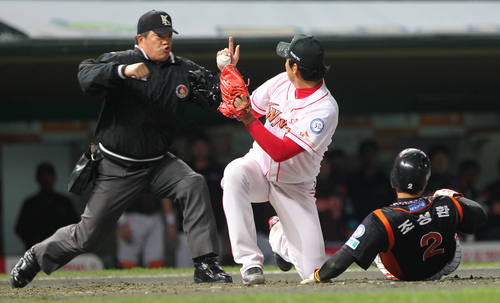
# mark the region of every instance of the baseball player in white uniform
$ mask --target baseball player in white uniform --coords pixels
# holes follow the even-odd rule
[[[326,87],[323,78],[329,68],[323,64],[324,52],[322,43],[311,35],[297,34],[291,43],[280,42],[277,47],[277,53],[286,59],[285,67],[286,71],[272,78],[255,90],[250,97],[252,112],[242,119],[255,141],[251,150],[244,156],[229,163],[225,169],[221,184],[224,190],[223,204],[227,222],[234,260],[242,266],[241,271],[243,282],[248,285],[264,283],[263,265],[264,257],[257,245],[255,227],[251,204],[269,201],[274,208],[279,218],[279,222],[274,221],[270,237],[270,243],[280,267],[284,270],[290,270],[292,263],[303,280],[326,261],[323,237],[315,201],[315,182],[323,156],[329,145],[338,123],[338,107],[337,103]],[[246,105],[249,100],[243,95],[235,100],[235,106]],[[266,116],[264,126],[256,117]]]

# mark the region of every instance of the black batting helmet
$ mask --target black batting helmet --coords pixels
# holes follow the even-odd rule
[[[392,188],[397,188],[413,190],[418,190],[423,188],[427,183],[431,174],[431,169],[430,160],[424,152],[418,149],[413,148],[409,148],[400,152],[396,158],[390,176],[390,180]]]

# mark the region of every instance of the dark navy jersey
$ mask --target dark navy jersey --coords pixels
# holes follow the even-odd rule
[[[477,203],[462,197],[436,196],[438,197],[425,197],[409,205],[401,206],[391,206],[376,210],[366,217],[362,223],[343,247],[356,259],[357,264],[366,270],[379,252],[386,269],[398,279],[411,281],[429,278],[438,272],[449,262],[454,258],[456,246],[455,236],[457,231],[472,233],[480,226],[486,223],[486,217],[484,211]]]

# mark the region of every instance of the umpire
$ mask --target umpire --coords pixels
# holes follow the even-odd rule
[[[95,251],[114,227],[120,216],[133,201],[145,193],[161,198],[170,198],[182,207],[184,218],[183,223],[195,268],[194,282],[232,282],[232,277],[223,270],[216,261],[219,250],[217,230],[207,187],[203,177],[192,170],[184,162],[168,151],[181,121],[187,101],[194,101],[207,110],[215,110],[219,104],[215,100],[193,93],[189,83],[191,71],[205,71],[202,67],[184,58],[176,56],[171,52],[174,30],[170,16],[166,12],[152,10],[139,18],[135,49],[104,54],[97,59],[85,59],[79,66],[78,80],[84,92],[96,96],[104,92],[105,98],[94,136],[99,142],[99,149],[103,157],[99,164],[91,196],[79,223],[61,228],[50,237],[29,249],[12,270],[11,281],[13,287],[25,287],[40,270],[50,274],[81,254]]]

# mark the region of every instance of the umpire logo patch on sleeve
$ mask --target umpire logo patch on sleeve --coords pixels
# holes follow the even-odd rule
[[[354,250],[356,249],[360,242],[360,241],[355,239],[352,237],[344,244],[347,245],[349,247]]]

